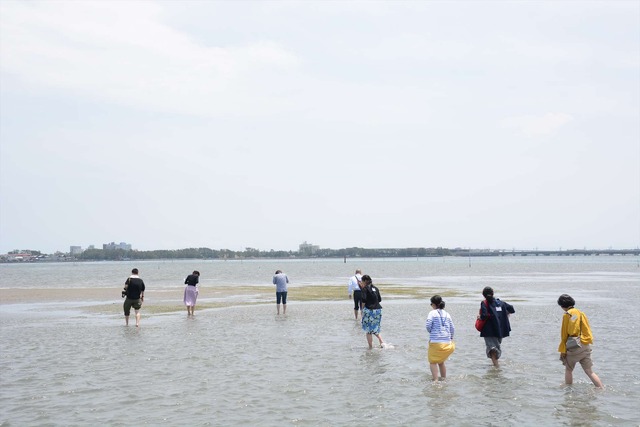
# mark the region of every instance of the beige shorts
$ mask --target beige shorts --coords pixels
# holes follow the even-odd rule
[[[579,362],[584,370],[589,369],[594,365],[591,359],[591,354],[592,350],[591,345],[586,344],[582,344],[582,347],[576,349],[568,350],[567,349],[566,358],[563,362],[567,370],[572,371],[575,367],[578,362]]]

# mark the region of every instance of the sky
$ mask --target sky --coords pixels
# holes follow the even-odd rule
[[[126,242],[139,250],[192,248],[294,250],[305,241],[324,248],[461,247],[492,249],[572,249],[637,248],[640,244],[640,1],[240,1],[1,1],[0,6],[0,253],[18,249],[68,252],[70,247]]]

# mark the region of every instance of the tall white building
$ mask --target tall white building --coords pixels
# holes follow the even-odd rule
[[[128,244],[124,242],[120,242],[119,244],[114,243],[116,242],[112,242],[107,244],[103,244],[103,250],[112,250],[121,249],[126,251],[130,251],[131,249],[131,244]]]
[[[319,246],[310,244],[305,241],[303,243],[299,245],[299,251],[301,254],[309,256],[309,255],[313,255],[319,250]]]

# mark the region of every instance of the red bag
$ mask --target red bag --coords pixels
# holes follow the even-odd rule
[[[483,300],[484,304],[486,305],[488,314],[486,319],[482,320],[478,317],[475,322],[475,327],[477,331],[482,332],[483,329],[486,323],[490,316],[489,312],[489,308],[488,304],[486,300]],[[479,317],[481,313],[481,310],[479,310]]]

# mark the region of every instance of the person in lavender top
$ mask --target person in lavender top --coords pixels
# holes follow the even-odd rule
[[[275,275],[274,274],[272,282],[276,287],[276,297],[277,315],[281,314],[280,313],[280,304],[282,301],[283,310],[283,314],[286,314],[287,294],[287,286],[289,282],[288,276],[280,270],[276,270]]]

